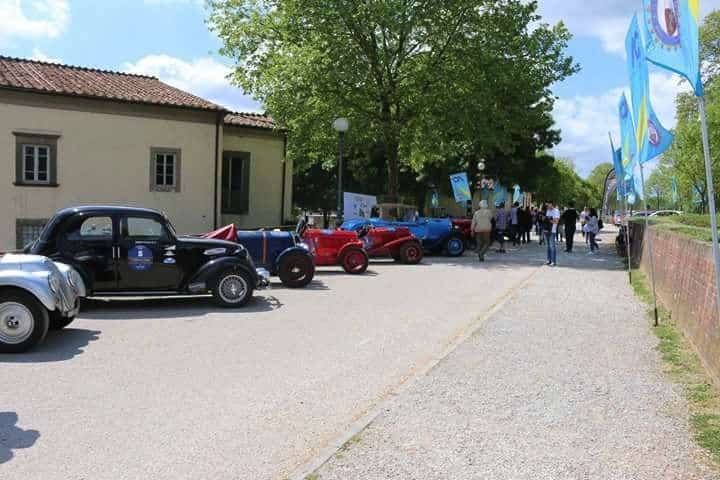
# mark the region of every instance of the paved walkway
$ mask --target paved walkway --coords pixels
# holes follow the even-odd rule
[[[517,291],[480,329],[431,371],[383,406],[382,413],[337,455],[317,471],[321,480],[455,479],[459,480],[622,479],[718,479],[705,467],[706,457],[690,440],[686,405],[680,390],[664,374],[643,307],[636,301],[627,283],[627,276],[613,252],[613,235],[605,235],[602,255],[588,256],[584,244],[572,255],[560,254],[558,268],[541,267],[521,291]],[[541,255],[536,245],[502,258],[493,254],[488,265],[537,262]]]

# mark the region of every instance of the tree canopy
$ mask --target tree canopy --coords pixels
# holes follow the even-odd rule
[[[538,171],[548,166],[547,158],[537,157],[536,152],[554,147],[561,139],[551,116],[554,100],[550,87],[579,69],[565,51],[570,34],[563,24],[547,25],[537,16],[537,1],[513,0],[337,0],[210,0],[210,25],[224,43],[221,52],[235,61],[234,81],[263,104],[280,125],[290,131],[288,150],[299,174],[317,164],[329,171],[335,163],[337,136],[330,126],[336,117],[348,117],[351,127],[347,135],[350,180],[362,184],[364,191],[378,190],[396,198],[403,190],[414,195],[435,177],[451,169],[476,174],[477,159],[485,159],[489,172],[507,184],[517,182],[531,190]]]

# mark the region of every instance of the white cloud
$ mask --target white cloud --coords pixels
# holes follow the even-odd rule
[[[171,5],[175,4],[184,5],[193,5],[202,6],[206,3],[205,0],[144,0],[144,4],[153,6],[160,5]]]
[[[618,107],[620,96],[624,91],[630,102],[630,93],[624,87],[616,87],[598,95],[577,95],[571,98],[562,98],[557,101],[554,112],[557,127],[561,129],[563,142],[553,150],[557,156],[574,157],[581,174],[587,174],[594,165],[610,160],[608,132],[612,133],[616,146],[619,141],[619,130]],[[690,90],[689,84],[678,76],[665,73],[653,72],[650,75],[652,105],[661,123],[668,129],[673,129],[676,123],[675,114],[675,100],[678,93]]]
[[[613,53],[624,54],[624,39],[633,14],[636,13],[641,14],[642,4],[640,0],[607,0],[596,2],[577,0],[541,0],[539,11],[546,21],[553,23],[563,20],[574,35],[579,36],[593,37],[600,40],[604,50]],[[703,16],[713,10],[720,8],[720,0],[704,0],[701,4]]]
[[[32,1],[10,0],[0,0],[0,39],[21,38],[55,38],[62,34],[70,21],[70,9],[68,0],[36,0]]]
[[[41,50],[35,46],[32,51],[31,59],[45,62],[54,63],[63,63],[63,60],[60,58],[50,56],[46,54]]]
[[[262,106],[243,93],[241,89],[231,84],[227,76],[232,72],[232,68],[223,64],[212,58],[207,57],[187,61],[167,55],[160,54],[145,56],[134,63],[128,62],[123,65],[122,69],[127,72],[154,76],[166,83],[231,109],[241,111],[258,112],[262,111]]]

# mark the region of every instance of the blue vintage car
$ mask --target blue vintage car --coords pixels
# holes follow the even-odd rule
[[[262,230],[252,231],[236,231],[234,226],[230,225],[221,229],[206,235],[207,238],[233,239],[245,247],[256,265],[269,271],[271,275],[278,276],[284,285],[291,288],[300,288],[306,286],[312,281],[315,271],[315,262],[309,248],[301,239],[302,232],[297,230],[292,232],[275,230],[269,231]],[[297,229],[304,229],[304,223],[300,223]]]
[[[426,251],[437,254],[442,253],[452,257],[457,257],[463,255],[465,248],[463,232],[458,228],[453,226],[451,219],[447,218],[419,218],[415,221],[389,221],[379,218],[359,219],[349,220],[343,223],[340,229],[355,231],[360,231],[367,226],[382,227],[407,227],[415,237],[419,239]]]

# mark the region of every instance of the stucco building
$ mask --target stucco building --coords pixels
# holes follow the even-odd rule
[[[160,82],[157,78],[4,57],[0,56],[0,168],[5,172],[0,194],[0,250],[16,249],[36,236],[40,227],[58,208],[93,203],[138,205],[165,211],[181,233],[201,233],[232,221],[242,227],[275,226],[291,217],[292,167],[285,160],[285,134],[276,129],[271,118],[262,115],[233,113],[218,105]]]

